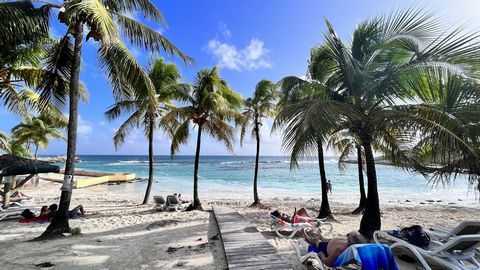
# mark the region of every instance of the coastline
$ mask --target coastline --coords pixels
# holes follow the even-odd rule
[[[123,269],[127,268],[144,269],[153,269],[161,267],[165,269],[225,269],[221,243],[218,239],[216,224],[209,211],[177,212],[160,213],[152,211],[153,203],[151,199],[148,205],[140,205],[142,197],[136,194],[108,192],[106,186],[97,186],[73,191],[71,207],[83,204],[88,214],[84,217],[71,220],[71,227],[81,227],[82,236],[72,236],[57,240],[42,242],[26,242],[41,234],[48,224],[29,223],[24,225],[15,220],[2,221],[3,225],[0,231],[0,263],[9,269],[31,269],[34,265],[46,262],[54,263],[57,269]],[[234,209],[244,215],[296,269],[302,269],[297,259],[292,246],[294,240],[280,239],[271,232],[269,226],[270,221],[269,212],[275,209],[289,213],[295,208],[305,207],[312,216],[317,214],[320,201],[307,198],[282,198],[261,200],[270,209],[256,209],[247,207],[251,202],[248,196],[242,199],[223,199],[213,198],[207,194],[200,194],[205,209],[209,209],[213,205],[223,205]],[[450,227],[462,220],[479,218],[480,211],[479,207],[467,207],[459,205],[426,204],[422,205],[391,203],[381,205],[383,229],[393,229],[418,224],[426,228],[433,227]],[[354,204],[331,201],[332,212],[339,223],[334,223],[334,236],[342,236],[354,229],[358,229],[361,217],[349,213],[357,206]],[[34,196],[36,205],[45,205],[58,202],[60,183],[41,182],[39,188],[23,190],[28,194]],[[400,269],[416,269],[407,267]],[[23,250],[20,255],[17,250]],[[186,194],[181,197],[190,197]]]

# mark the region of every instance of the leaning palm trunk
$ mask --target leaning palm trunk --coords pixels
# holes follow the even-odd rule
[[[323,147],[322,143],[319,139],[317,142],[318,154],[318,159],[320,175],[321,184],[322,196],[322,200],[319,213],[318,218],[323,218],[334,219],[329,205],[327,189],[327,180],[325,170]]]
[[[58,237],[66,232],[70,232],[69,221],[69,210],[74,179],[74,175],[76,151],[77,128],[78,122],[78,110],[79,88],[79,82],[81,59],[81,53],[83,38],[83,24],[80,20],[75,23],[74,30],[75,28],[74,37],[75,39],[74,52],[71,70],[71,75],[69,89],[70,93],[69,97],[69,117],[67,143],[67,155],[65,167],[65,177],[60,200],[59,208],[52,221],[45,231],[38,239],[44,239]]]
[[[365,153],[366,167],[367,171],[368,187],[367,203],[366,204],[365,211],[360,224],[360,228],[359,232],[363,234],[366,238],[372,238],[373,232],[381,229],[381,223],[379,201],[377,185],[376,171],[375,166],[375,162],[371,145],[371,138],[367,136],[363,136],[361,140]]]
[[[201,143],[202,125],[200,122],[198,125],[198,132],[197,139],[196,152],[194,168],[194,175],[193,198],[193,209],[198,210],[202,210],[201,202],[200,202],[198,194],[198,176],[199,160]]]
[[[260,200],[258,195],[257,182],[258,173],[259,165],[259,161],[260,143],[260,139],[259,130],[258,119],[255,119],[255,126],[256,146],[256,158],[255,165],[254,180],[253,185],[254,201],[252,205],[250,206],[256,206],[260,205]]]
[[[360,199],[359,206],[351,213],[354,214],[359,214],[364,212],[366,206],[367,200],[364,184],[363,170],[362,153],[361,147],[362,146],[358,145],[356,146],[357,150],[357,163],[359,178],[360,195]]]
[[[147,187],[144,198],[142,204],[146,204],[148,203],[148,199],[150,195],[152,185],[153,181],[153,168],[154,160],[153,147],[153,143],[154,123],[153,119],[150,115],[149,118],[149,128],[148,132],[149,148],[149,175]]]

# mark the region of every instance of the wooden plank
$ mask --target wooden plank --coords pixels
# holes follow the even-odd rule
[[[239,213],[224,207],[213,206],[213,211],[219,227],[226,256],[229,269],[234,270],[248,270],[252,269],[259,270],[289,270],[293,269],[277,252],[259,232]]]

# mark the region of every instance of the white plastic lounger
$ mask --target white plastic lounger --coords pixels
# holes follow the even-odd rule
[[[328,237],[332,235],[333,229],[333,225],[330,223],[320,219],[311,218],[312,221],[307,223],[290,223],[280,219],[272,215],[271,216],[272,220],[270,226],[272,231],[274,231],[279,237],[284,238],[292,238],[299,231],[304,228],[309,229],[316,231],[320,230],[323,235]],[[328,227],[327,231],[322,231],[322,226]],[[281,231],[287,231],[287,234],[282,233]]]
[[[452,237],[466,235],[471,235],[480,234],[480,221],[463,221],[453,228],[449,230],[447,229],[434,228],[430,228],[427,232],[436,240],[443,242],[447,241]]]
[[[476,270],[480,269],[480,264],[475,259],[475,249],[480,247],[480,235],[469,235],[455,236],[445,243],[431,241],[429,247],[425,249],[415,246],[397,237],[392,236],[386,231],[377,231],[372,235],[376,243],[381,243],[382,239],[393,244],[390,245],[391,249],[400,248],[410,250],[426,270],[432,270],[432,266],[441,266],[453,270]]]
[[[308,252],[309,244],[303,239],[298,239],[295,244],[295,250],[299,259],[302,264],[306,263],[308,259],[312,258],[317,261],[321,270],[332,269],[343,269],[342,266],[348,266],[353,266],[357,269],[363,269],[367,270],[372,269],[399,270],[396,263],[390,247],[386,245],[372,244],[357,244],[349,247],[339,255],[334,263],[332,268],[329,268],[323,264],[316,252]]]
[[[166,200],[166,204],[165,211],[183,211],[184,209],[184,207],[181,202],[178,201],[178,198],[172,195],[168,195]]]
[[[30,209],[34,213],[40,210],[40,208],[36,207],[17,206],[13,206],[6,209],[0,207],[0,221],[9,218],[16,218],[21,217],[21,213],[26,209]]]
[[[152,208],[156,211],[165,211],[166,203],[166,201],[164,197],[162,196],[153,196],[153,199],[155,203],[155,206]]]

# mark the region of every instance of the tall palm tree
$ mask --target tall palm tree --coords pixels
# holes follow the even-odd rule
[[[219,141],[225,144],[228,150],[233,152],[234,128],[227,121],[234,121],[236,125],[241,124],[244,117],[238,110],[242,106],[243,100],[241,96],[229,88],[227,82],[222,79],[219,74],[218,67],[210,69],[203,69],[198,72],[188,92],[184,92],[184,100],[189,104],[184,107],[174,108],[162,119],[166,123],[175,123],[176,127],[172,138],[171,151],[172,156],[178,151],[181,144],[187,143],[190,136],[190,126],[192,122],[197,128],[197,137],[194,170],[193,201],[192,208],[198,210],[202,209],[198,193],[198,175],[202,133],[206,132]]]
[[[65,121],[54,123],[51,117],[47,117],[43,115],[41,116],[32,118],[31,120],[23,122],[15,126],[12,130],[12,136],[18,143],[23,144],[34,144],[34,155],[35,161],[37,158],[38,148],[47,149],[49,141],[52,139],[66,140],[62,134],[60,130],[61,129],[66,127]]]
[[[117,150],[124,142],[126,138],[130,135],[134,128],[143,127],[145,135],[148,139],[149,145],[149,173],[148,184],[142,204],[147,204],[153,182],[153,168],[154,162],[153,143],[154,131],[161,127],[167,134],[171,133],[171,127],[162,122],[161,119],[173,106],[172,99],[177,99],[182,97],[179,91],[183,85],[179,83],[180,75],[175,64],[171,63],[165,63],[162,58],[154,60],[148,72],[148,74],[155,88],[156,94],[153,100],[148,96],[138,98],[122,99],[109,108],[105,114],[108,120],[112,120],[117,119],[120,115],[127,114],[129,115],[126,121],[122,123],[113,138]]]
[[[367,199],[365,189],[363,163],[364,165],[364,156],[363,152],[362,147],[358,139],[346,130],[342,130],[336,132],[331,135],[328,143],[327,147],[333,149],[338,153],[340,153],[338,164],[339,171],[343,173],[345,170],[345,164],[351,155],[355,154],[357,159],[357,164],[359,184],[360,196],[359,205],[351,214],[359,214],[364,212],[366,204]]]
[[[298,159],[303,156],[318,156],[318,161],[321,187],[322,199],[318,217],[334,220],[330,207],[328,198],[327,179],[325,169],[323,146],[324,142],[332,131],[334,119],[326,114],[331,112],[325,110],[332,104],[336,98],[335,92],[331,89],[330,82],[327,81],[332,62],[325,54],[327,52],[327,48],[320,46],[311,50],[311,57],[309,63],[308,72],[306,78],[301,78],[293,76],[286,77],[280,80],[278,84],[283,92],[283,96],[279,104],[280,109],[275,121],[274,128],[281,128],[285,131],[283,134],[283,146],[291,156],[291,168],[298,167]],[[320,124],[314,119],[310,118],[314,113],[318,118],[320,113],[325,120]],[[315,111],[303,111],[304,107],[315,105]],[[322,104],[326,106],[321,109]]]
[[[46,60],[47,69],[51,70],[50,75],[40,81],[41,96],[46,100],[55,99],[60,104],[66,103],[64,92],[59,92],[51,86],[59,82],[58,78],[66,78],[69,83],[69,119],[67,143],[67,157],[65,167],[65,177],[58,211],[51,223],[40,238],[49,238],[59,236],[64,232],[70,231],[68,220],[68,213],[72,191],[74,173],[78,116],[78,104],[79,82],[84,29],[87,28],[89,32],[86,36],[87,41],[91,38],[99,44],[98,57],[103,68],[113,88],[113,93],[116,97],[125,96],[131,96],[142,97],[147,93],[151,96],[155,95],[154,87],[147,74],[130,53],[120,38],[120,33],[133,44],[142,48],[157,51],[163,50],[169,53],[179,55],[187,62],[191,60],[181,52],[161,34],[145,25],[125,15],[127,13],[142,12],[146,18],[156,23],[164,23],[164,19],[161,13],[149,0],[126,1],[101,0],[72,0],[51,2],[41,1],[42,6],[33,9],[38,10],[46,10],[47,14],[44,18],[42,25],[49,27],[49,19],[48,12],[52,9],[58,9],[58,20],[67,26],[68,30],[58,44],[51,49]],[[3,3],[15,12],[3,13],[2,21],[14,22],[14,31],[22,35],[28,32],[25,28],[36,28],[35,21],[32,16],[17,16],[22,12],[33,7],[21,5],[22,0]]]
[[[424,71],[434,68],[461,74],[467,79],[476,76],[475,71],[480,62],[480,47],[477,42],[478,34],[463,33],[459,28],[442,33],[439,20],[423,10],[407,8],[387,16],[374,18],[359,24],[354,32],[351,44],[345,45],[327,20],[328,33],[324,37],[324,45],[327,49],[325,56],[333,62],[328,79],[337,94],[343,97],[343,102],[333,102],[331,113],[339,117],[335,124],[335,130],[347,129],[359,139],[365,155],[366,171],[368,182],[367,204],[360,225],[360,232],[370,238],[373,232],[381,228],[380,209],[376,169],[373,151],[373,143],[378,141],[390,151],[395,164],[409,168],[418,167],[416,159],[406,155],[402,141],[417,129],[436,136],[445,145],[452,144],[457,150],[469,152],[471,157],[475,157],[462,140],[448,132],[447,127],[437,123],[432,123],[431,115],[415,116],[412,110],[408,111],[406,106],[395,105],[398,101],[405,102],[415,101],[416,95],[412,90],[410,81],[422,80],[430,75]],[[321,109],[325,111],[325,104],[313,104],[300,109],[306,113]],[[328,114],[311,114],[308,118],[316,119],[318,123],[331,119],[325,118]],[[401,127],[409,127],[408,131]]]
[[[256,86],[255,91],[252,98],[245,99],[245,109],[243,113],[245,120],[244,124],[242,125],[241,140],[242,141],[248,125],[252,125],[252,137],[254,137],[256,142],[256,154],[253,187],[254,203],[250,206],[257,206],[261,205],[257,188],[257,181],[259,165],[260,145],[260,129],[262,125],[262,118],[270,117],[274,116],[275,110],[275,106],[274,102],[277,98],[275,86],[270,80],[261,80]]]

